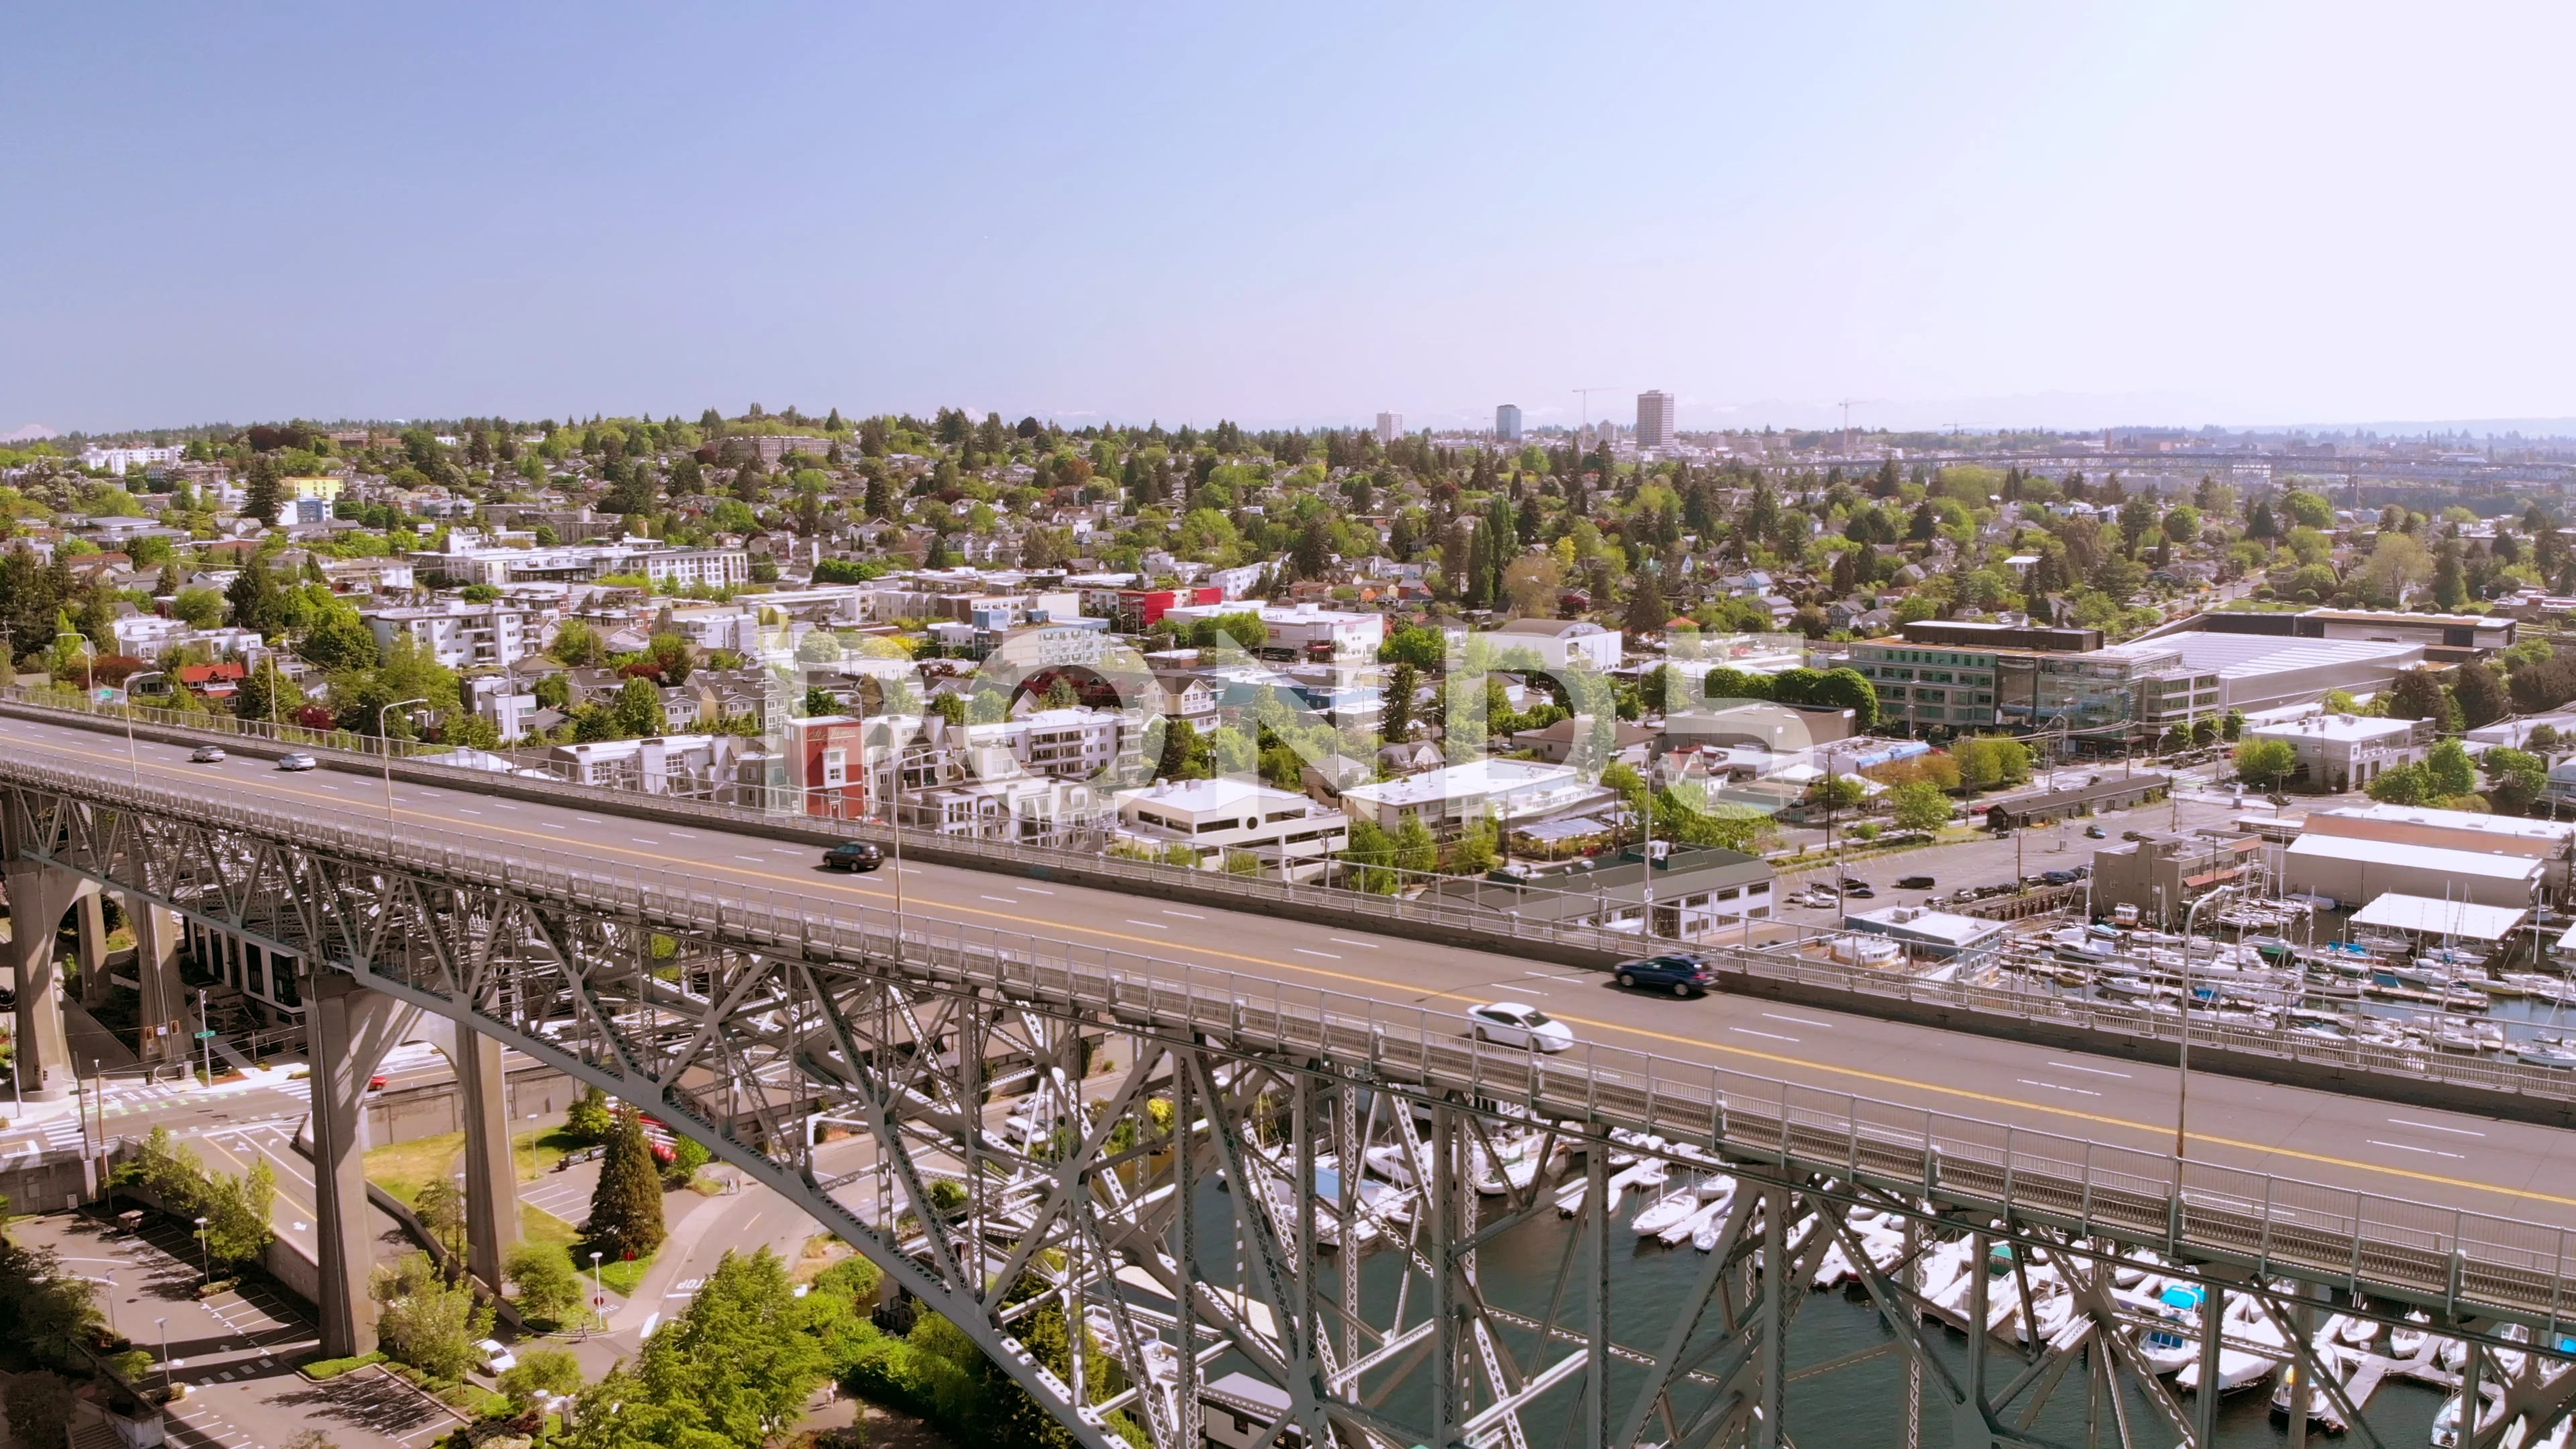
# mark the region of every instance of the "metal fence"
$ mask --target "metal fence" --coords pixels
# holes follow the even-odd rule
[[[751,951],[898,974],[938,990],[987,990],[1011,1000],[1113,1020],[1128,1030],[1210,1041],[1250,1055],[1326,1061],[1390,1089],[1437,1093],[1711,1147],[1741,1159],[1868,1184],[1906,1198],[1977,1207],[2077,1233],[2439,1307],[2560,1328],[2569,1229],[2143,1152],[1588,1042],[1551,1057],[1473,1040],[1466,1019],[1438,1011],[1122,951],[968,925],[783,890],[717,885],[688,872],[614,863],[560,849],[505,850],[460,833],[412,827],[391,833],[374,817],[211,800],[46,763],[0,760],[0,780],[105,806],[327,852],[354,862],[518,893]]]
[[[966,839],[931,831],[635,792],[637,800],[707,821],[774,830],[783,825],[896,847],[927,859],[1077,874],[1193,895],[1213,905],[1262,908],[1301,903],[1320,906],[1361,929],[1384,924],[1503,954],[1525,953],[1534,942],[1560,955],[1592,955],[1603,963],[1664,950],[1692,950],[1754,991],[1800,990],[1844,998],[1852,1011],[1939,1007],[1965,1030],[1985,1020],[1997,1034],[2043,1025],[2141,1044],[2178,1043],[2187,1032],[2193,1046],[2279,1063],[2324,1066],[2411,1083],[2430,1082],[2554,1103],[2576,1103],[2576,1070],[2195,1019],[2015,983],[1987,984],[1835,962],[1819,949],[1850,932],[1766,922],[1777,938],[1759,946],[1730,946],[1623,930],[1511,915],[1467,900],[1377,893],[1191,868],[1009,841]],[[440,764],[441,748],[393,740],[393,758],[452,777],[453,788],[506,786],[513,791],[577,808],[599,808],[603,792],[602,788]],[[274,736],[261,721],[230,721],[244,738],[347,751],[380,763],[387,742],[355,735]],[[51,691],[0,690],[0,701],[112,720],[123,720],[125,709]],[[196,731],[224,717],[136,707],[135,723]],[[1428,877],[1454,889],[1457,878]]]

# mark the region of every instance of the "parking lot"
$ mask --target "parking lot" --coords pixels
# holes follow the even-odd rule
[[[1994,836],[1980,830],[1974,838],[1849,860],[1838,871],[1819,865],[1802,868],[1793,861],[1780,861],[1780,918],[1811,926],[1839,924],[1836,908],[1787,905],[1786,898],[1808,883],[1830,890],[1837,874],[1871,884],[1872,896],[1844,901],[1843,910],[1859,912],[1897,905],[1944,903],[1959,889],[2014,883],[2023,877],[2091,865],[2094,850],[2119,845],[2124,831],[2182,829],[2227,823],[2243,812],[2229,804],[2186,798]],[[1897,880],[1930,877],[1930,888],[1898,889]],[[2099,827],[2104,838],[2088,838],[2086,827]]]

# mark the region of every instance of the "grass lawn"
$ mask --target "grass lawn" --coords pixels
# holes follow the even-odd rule
[[[629,1261],[602,1261],[598,1271],[599,1281],[609,1290],[630,1298],[634,1294],[652,1263],[655,1255],[648,1254]],[[585,1258],[577,1265],[586,1270],[589,1266]]]
[[[520,1223],[522,1239],[528,1241],[562,1248],[568,1252],[579,1236],[576,1226],[539,1208],[523,1203],[520,1207]]]
[[[382,1186],[407,1205],[414,1205],[420,1191],[429,1181],[454,1175],[464,1147],[464,1134],[458,1131],[375,1148],[365,1153],[365,1173],[368,1179]]]
[[[532,1130],[515,1135],[513,1142],[513,1153],[519,1181],[527,1181],[551,1170],[566,1155],[591,1144],[573,1136],[559,1126]]]

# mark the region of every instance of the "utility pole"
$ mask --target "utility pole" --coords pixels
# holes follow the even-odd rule
[[[1582,444],[1582,432],[1588,428],[1588,398],[1594,392],[1614,390],[1606,387],[1572,388],[1583,399],[1580,414],[1581,422],[1576,439],[1579,463]]]

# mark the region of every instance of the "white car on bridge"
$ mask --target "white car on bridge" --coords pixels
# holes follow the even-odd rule
[[[1551,1053],[1567,1050],[1575,1042],[1570,1028],[1534,1007],[1521,1003],[1503,1002],[1473,1006],[1467,1013],[1475,1039]]]

